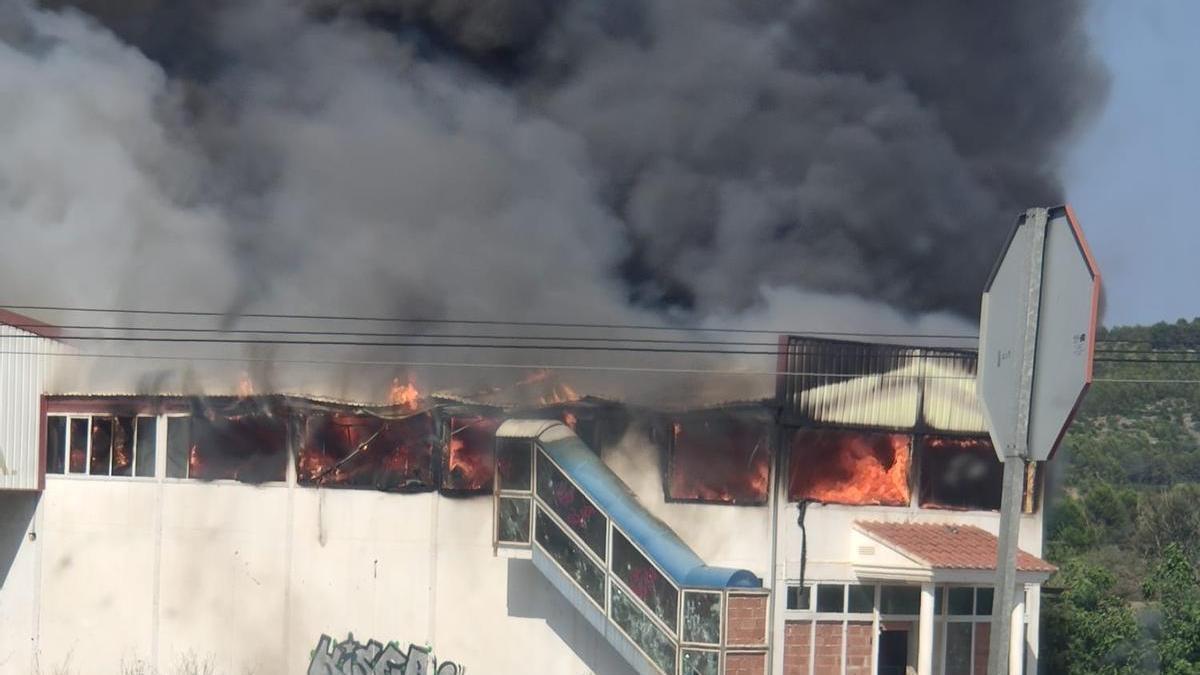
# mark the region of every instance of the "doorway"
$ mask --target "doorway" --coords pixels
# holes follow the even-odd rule
[[[884,630],[879,634],[878,649],[877,675],[905,675],[908,663],[909,630]]]

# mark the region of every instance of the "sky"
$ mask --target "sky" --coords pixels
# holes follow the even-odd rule
[[[1104,109],[1074,147],[1066,169],[1067,197],[1077,214],[1099,264],[1105,284],[1107,307],[1103,320],[1106,325],[1143,324],[1200,316],[1200,211],[1195,204],[1200,193],[1200,49],[1195,27],[1200,26],[1200,3],[1195,0],[1098,0],[1092,10],[1091,25],[1097,49],[1111,71],[1111,91]]]

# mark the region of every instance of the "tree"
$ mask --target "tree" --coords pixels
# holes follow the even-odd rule
[[[1163,556],[1144,585],[1145,596],[1160,603],[1162,610],[1162,621],[1154,639],[1162,673],[1166,675],[1200,675],[1200,583],[1186,553],[1178,544],[1172,543],[1165,548]]]
[[[1139,632],[1132,610],[1113,594],[1114,577],[1103,568],[1078,560],[1071,560],[1063,566],[1052,582],[1062,591],[1056,595],[1048,594],[1044,615],[1047,672],[1069,675],[1130,675],[1137,672],[1139,657]]]

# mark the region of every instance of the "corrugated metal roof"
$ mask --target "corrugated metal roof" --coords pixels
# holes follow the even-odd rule
[[[865,343],[789,336],[782,338],[777,391],[786,423],[848,426],[910,431],[925,430],[958,433],[987,433],[975,388],[977,356],[974,351],[956,349]]]

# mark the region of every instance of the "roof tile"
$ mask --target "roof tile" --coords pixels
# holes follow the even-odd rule
[[[954,524],[896,523],[858,521],[857,526],[865,532],[898,549],[927,563],[934,569],[961,569],[996,570],[998,540],[995,536],[976,526]],[[1054,565],[1022,550],[1018,554],[1018,570],[1025,572],[1053,572],[1057,570]]]

